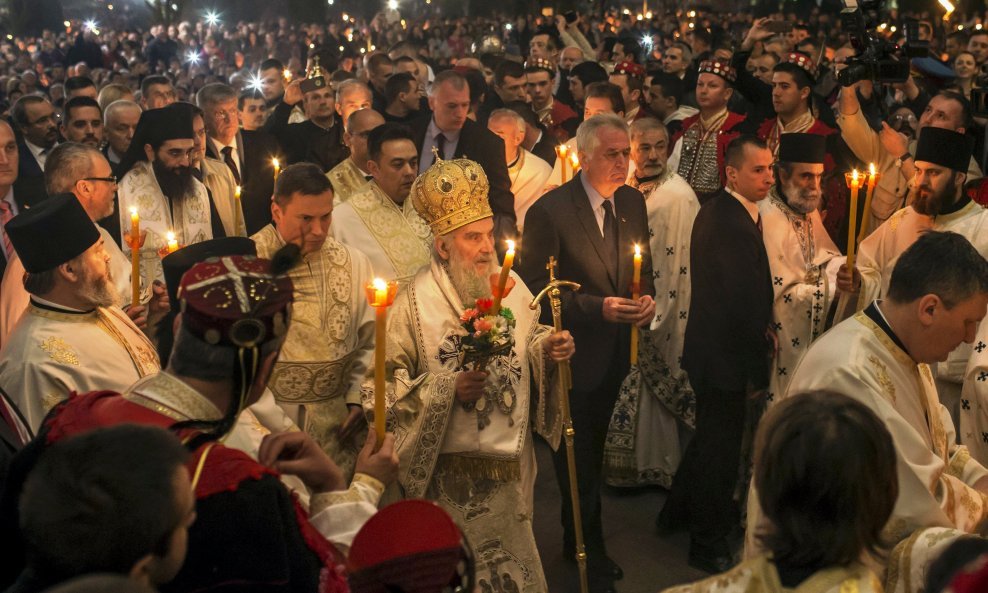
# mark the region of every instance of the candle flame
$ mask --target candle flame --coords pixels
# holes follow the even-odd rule
[[[870,163],[869,166],[870,175],[872,176],[876,175],[876,168],[874,163]]]
[[[129,210],[131,215],[135,217],[138,213],[138,211],[136,207],[131,207]]]
[[[641,254],[641,250],[639,245],[635,243],[634,248],[635,254],[636,256],[640,256]]]
[[[857,169],[853,169],[852,174],[852,179],[856,181],[859,177],[859,174]]]
[[[283,70],[283,75],[286,80],[290,80],[292,76],[292,74],[290,70],[286,68],[286,69]]]
[[[176,236],[174,232],[169,230],[166,234],[166,239],[169,243],[172,242],[176,241]]]
[[[273,158],[272,161],[273,166],[276,168],[277,168],[280,166],[279,161],[277,158]]]
[[[506,243],[508,247],[508,251],[509,253],[513,253],[515,249],[515,242],[512,240],[506,240]]]
[[[948,0],[939,0],[940,5],[945,9],[946,13],[943,18],[947,20],[955,9],[954,5]]]
[[[242,191],[242,187],[239,185],[237,185],[235,189],[235,194],[238,198],[240,196]]]
[[[560,155],[564,158],[566,157],[568,150],[568,146],[565,144],[560,144],[557,148]]]
[[[388,287],[387,282],[380,278],[374,278],[371,283],[375,291],[387,291]]]

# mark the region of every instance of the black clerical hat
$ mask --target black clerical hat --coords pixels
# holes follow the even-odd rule
[[[964,172],[968,170],[973,151],[973,144],[970,138],[958,132],[941,128],[927,126],[920,129],[914,160],[927,162],[945,167],[955,171]]]
[[[180,139],[194,139],[193,124],[193,105],[186,103],[174,103],[162,108],[143,111],[140,118],[130,145],[119,166],[119,176],[123,177],[137,162],[148,161],[145,150],[145,145],[159,145],[167,140]]]
[[[782,133],[780,137],[778,161],[790,163],[824,163],[826,154],[826,139],[823,135],[804,133]]]
[[[51,196],[15,217],[5,226],[5,230],[26,271],[30,273],[39,273],[51,270],[82,254],[100,239],[100,233],[76,197],[70,192]]]
[[[256,245],[251,239],[244,237],[226,237],[195,243],[173,252],[162,259],[162,265],[171,308],[177,312],[179,308],[178,289],[184,274],[196,264],[213,257],[220,257],[240,255],[245,256],[256,256]]]

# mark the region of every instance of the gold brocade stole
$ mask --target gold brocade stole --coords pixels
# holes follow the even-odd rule
[[[368,181],[349,157],[332,169],[326,174],[333,186],[334,192],[334,202],[341,203],[349,200],[353,194],[363,188]]]
[[[114,309],[99,307],[97,311],[97,325],[117,342],[126,349],[139,373],[143,377],[160,371],[160,362],[154,347],[144,334],[137,328],[123,312],[118,309]],[[120,330],[118,323],[126,326],[134,333],[129,339]]]
[[[408,215],[403,211],[412,204],[407,199],[404,205],[400,208],[384,193],[375,182],[371,181],[367,186],[350,197],[349,203],[384,252],[397,274],[396,280],[404,285],[416,272],[429,263],[431,255],[430,245],[432,237],[431,231],[422,218],[413,211]]]

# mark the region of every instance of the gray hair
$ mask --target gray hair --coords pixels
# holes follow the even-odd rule
[[[465,76],[454,70],[445,70],[436,74],[434,79],[428,91],[429,96],[433,97],[437,95],[441,85],[445,84],[449,84],[451,88],[457,91],[461,91],[469,88]]]
[[[622,132],[627,135],[629,134],[629,127],[623,118],[613,113],[602,113],[592,117],[580,124],[577,130],[576,137],[576,141],[578,150],[588,155],[593,153],[596,149],[599,143],[598,130],[606,128],[614,129]]]
[[[126,109],[135,109],[139,112],[143,111],[138,103],[125,99],[120,99],[110,103],[104,110],[104,125],[109,126],[119,111],[122,111]]]
[[[197,92],[195,97],[196,105],[202,109],[219,103],[238,99],[238,92],[232,87],[226,84],[219,82],[214,82],[204,86]]]
[[[362,81],[355,79],[348,79],[339,83],[336,87],[336,92],[335,99],[337,103],[341,103],[341,98],[346,94],[360,90],[366,93],[366,95],[373,98],[373,94],[369,86]]]
[[[101,153],[95,148],[88,145],[72,142],[65,142],[55,147],[48,156],[45,166],[44,174],[46,190],[49,195],[53,195],[61,193],[71,193],[77,181],[89,176],[94,167],[94,157],[103,158]]]
[[[516,112],[510,109],[502,108],[493,110],[489,117],[489,121],[494,119],[505,118],[513,120],[520,132],[525,132],[527,128],[524,118]]]
[[[661,130],[667,139],[669,136],[668,131],[665,125],[657,119],[653,117],[644,117],[634,121],[630,126],[630,134],[632,138],[638,137],[645,133],[650,131]]]

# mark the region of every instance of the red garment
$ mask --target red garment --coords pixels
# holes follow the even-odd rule
[[[128,423],[152,425],[168,429],[175,424],[175,420],[124,398],[114,392],[102,391],[71,395],[46,421],[46,443],[51,444],[67,437],[94,429]],[[276,472],[261,465],[243,452],[217,443],[206,443],[191,453],[187,466],[190,476],[195,478],[202,456],[207,455],[194,490],[198,502],[215,495],[233,492],[266,476],[278,477]],[[300,535],[309,549],[321,562],[319,593],[346,593],[349,589],[344,573],[345,559],[309,522],[307,514],[293,495],[292,503]],[[175,433],[184,441],[198,432],[193,430],[183,430]]]
[[[729,111],[727,117],[718,132],[717,145],[718,165],[721,181],[721,186],[726,185],[725,162],[726,150],[727,146],[732,140],[740,135],[740,131],[736,128],[746,119],[746,116]],[[689,128],[695,124],[699,124],[700,116],[700,112],[683,120],[681,129],[674,136],[672,142],[673,147]]]
[[[574,110],[567,105],[557,99],[554,99],[551,114],[552,124],[549,128],[549,132],[560,144],[565,142],[571,137],[567,130],[561,124],[578,117]]]

